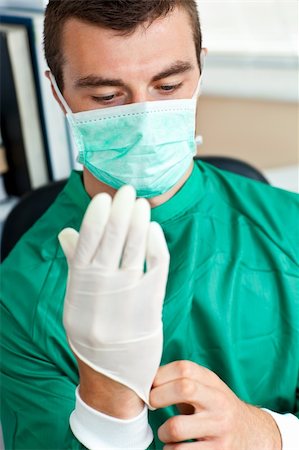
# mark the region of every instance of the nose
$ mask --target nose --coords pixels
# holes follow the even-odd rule
[[[150,101],[150,95],[147,90],[146,88],[139,88],[131,91],[130,99],[130,103],[140,103],[148,101]]]

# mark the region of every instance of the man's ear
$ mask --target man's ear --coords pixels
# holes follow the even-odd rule
[[[55,99],[59,105],[65,115],[66,115],[66,111],[57,94],[53,86],[50,76],[50,72],[48,69],[46,72],[45,70],[45,75],[48,79],[50,81],[52,93]]]

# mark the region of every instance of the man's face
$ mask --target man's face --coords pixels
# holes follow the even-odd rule
[[[199,70],[191,26],[187,13],[181,9],[177,9],[165,18],[154,21],[148,28],[140,27],[132,34],[127,36],[122,36],[115,31],[82,22],[76,19],[71,19],[65,24],[63,36],[63,52],[65,63],[63,68],[64,84],[63,94],[72,111],[76,112],[139,102],[169,99],[191,98],[197,86],[199,75]]]

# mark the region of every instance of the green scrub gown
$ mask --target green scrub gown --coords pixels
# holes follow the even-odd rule
[[[158,221],[163,227],[171,255],[170,271],[163,313],[164,339],[163,364],[176,360],[191,360],[216,372],[241,399],[247,402],[282,413],[291,412],[299,416],[299,206],[298,195],[218,170],[207,164],[196,163],[189,179],[178,193],[166,203],[152,210],[152,220]],[[40,220],[27,232],[2,265],[1,326],[2,410],[2,423],[6,449],[84,449],[72,434],[68,422],[75,403],[75,389],[79,381],[76,361],[69,348],[62,322],[62,314],[67,274],[67,264],[57,238],[58,233],[65,227],[73,227],[79,230],[84,213],[90,200],[83,186],[81,173],[73,172],[64,190]],[[157,437],[157,429],[167,418],[176,413],[175,407],[150,412],[150,420],[155,436],[153,447],[159,449],[163,446]]]

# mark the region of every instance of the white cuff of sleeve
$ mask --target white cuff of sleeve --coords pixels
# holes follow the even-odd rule
[[[280,431],[282,439],[282,450],[298,450],[299,436],[299,419],[295,415],[291,414],[283,414],[277,413],[267,409],[263,408],[263,410],[269,413],[274,419]]]
[[[136,418],[123,420],[104,414],[88,406],[80,397],[78,387],[76,390],[76,403],[75,408],[70,417],[70,426],[73,433],[78,440],[87,448],[91,450],[114,449],[130,449],[146,450],[153,440],[153,433],[148,423],[147,406],[145,406],[142,412]]]

